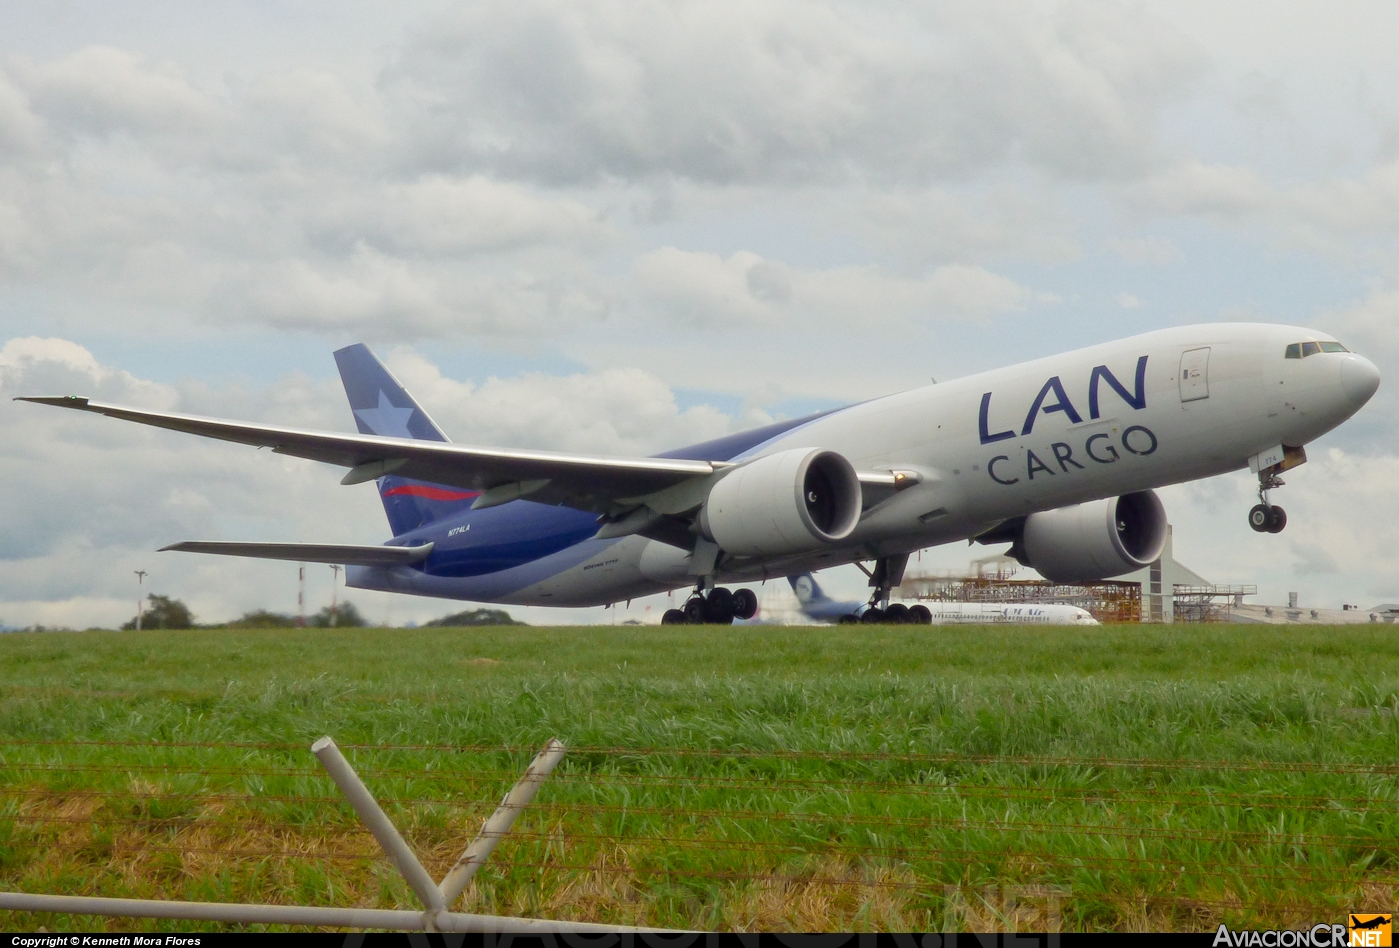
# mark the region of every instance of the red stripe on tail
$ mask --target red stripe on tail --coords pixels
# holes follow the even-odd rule
[[[404,495],[414,496],[437,501],[452,501],[472,499],[480,495],[480,491],[457,491],[426,485],[401,485],[382,492],[381,496],[386,497]]]

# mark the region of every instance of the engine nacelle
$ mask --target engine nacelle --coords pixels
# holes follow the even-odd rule
[[[859,520],[862,507],[861,485],[850,462],[833,451],[814,448],[795,448],[759,458],[727,474],[712,487],[700,514],[700,530],[726,552],[741,555],[780,555],[815,550],[850,536]]]
[[[1167,523],[1164,507],[1153,491],[1148,490],[1112,498],[1031,514],[1026,520],[1018,547],[1024,562],[1050,581],[1063,583],[1093,581],[1134,571],[1158,559],[1165,546]]]

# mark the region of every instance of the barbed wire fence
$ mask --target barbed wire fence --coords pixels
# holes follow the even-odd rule
[[[1056,928],[1135,918],[1142,924],[1207,927],[1219,919],[1265,913],[1292,919],[1330,919],[1350,908],[1391,903],[1399,887],[1399,766],[1346,763],[576,745],[551,775],[546,792],[462,885],[475,919],[548,918],[560,924],[651,925],[691,928],[768,927]],[[79,885],[93,899],[141,894],[221,895],[292,907],[316,897],[353,905],[365,925],[388,928],[436,909],[388,844],[366,831],[363,814],[293,742],[113,741],[0,738],[0,886],[30,895],[65,895],[52,886]],[[518,762],[536,748],[487,745],[342,744],[422,870],[437,878],[459,864],[462,833],[500,811],[487,802],[519,777]],[[296,919],[295,913],[276,916],[278,924],[348,926],[350,915]],[[23,927],[41,916],[13,916],[11,927]]]

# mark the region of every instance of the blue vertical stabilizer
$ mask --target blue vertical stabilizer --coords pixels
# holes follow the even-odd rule
[[[788,577],[789,583],[800,604],[801,611],[810,618],[820,620],[837,621],[843,616],[858,615],[866,608],[864,603],[850,601],[846,602],[833,600],[822,590],[811,573],[806,573]]]
[[[445,442],[449,440],[376,356],[364,344],[355,344],[334,353],[345,390],[359,431],[364,434]],[[378,479],[377,484],[392,531],[397,536],[469,508],[478,492],[386,475]]]

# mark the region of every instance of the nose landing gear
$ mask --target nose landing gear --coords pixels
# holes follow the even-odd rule
[[[1260,503],[1251,508],[1248,517],[1250,527],[1256,532],[1281,533],[1287,523],[1287,516],[1283,508],[1271,504],[1270,493],[1272,489],[1284,486],[1284,481],[1272,470],[1259,471],[1259,485],[1258,494]]]

